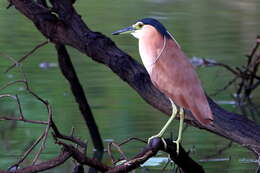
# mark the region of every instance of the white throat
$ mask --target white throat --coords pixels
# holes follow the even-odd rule
[[[141,38],[143,33],[142,29],[138,30],[135,30],[135,31],[131,33],[135,38],[140,39]]]

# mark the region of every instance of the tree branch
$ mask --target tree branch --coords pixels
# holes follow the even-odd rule
[[[79,108],[81,112],[89,130],[95,148],[100,151],[103,151],[104,147],[103,146],[102,140],[97,126],[90,107],[87,101],[84,90],[80,83],[76,73],[75,71],[69,55],[64,45],[62,45],[56,44],[56,48],[58,55],[58,59],[60,68],[63,74],[70,84],[72,92],[79,106]]]
[[[33,165],[23,168],[16,170],[15,173],[32,173],[39,172],[50,169],[54,167],[56,167],[64,163],[67,159],[71,157],[71,153],[69,152],[61,152],[60,155],[54,158],[44,162],[42,162],[38,164]],[[1,171],[0,169],[0,173],[11,173],[8,171]]]

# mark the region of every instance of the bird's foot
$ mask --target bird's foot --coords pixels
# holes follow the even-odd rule
[[[172,142],[176,144],[176,150],[177,156],[179,154],[179,150],[181,141],[181,139],[179,138],[175,141]]]
[[[162,135],[157,135],[159,134],[152,136],[148,139],[147,145],[148,144],[149,144],[153,138],[160,138],[162,141],[164,145],[164,149],[167,149],[167,144],[164,138],[162,137],[160,136]]]

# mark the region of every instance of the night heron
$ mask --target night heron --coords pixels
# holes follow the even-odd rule
[[[149,138],[148,142],[155,137],[162,137],[172,120],[179,114],[180,122],[178,136],[177,140],[175,141],[177,149],[177,153],[179,153],[179,144],[181,139],[184,117],[184,112],[183,108],[187,109],[191,111],[196,120],[203,125],[207,125],[213,121],[213,116],[206,97],[200,82],[193,67],[177,42],[161,23],[155,19],[151,18],[145,18],[138,21],[131,26],[114,32],[113,35],[128,33],[139,39],[139,52],[143,63],[150,76],[152,83],[163,93],[168,97],[172,105],[172,115],[160,132],[156,135]],[[180,107],[179,111],[176,105]]]

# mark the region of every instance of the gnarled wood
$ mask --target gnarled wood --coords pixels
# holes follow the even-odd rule
[[[63,163],[71,157],[75,160],[81,165],[87,165],[91,167],[96,169],[97,171],[109,173],[122,173],[129,172],[135,169],[140,167],[143,163],[153,156],[157,154],[158,151],[163,151],[169,154],[172,160],[182,169],[184,173],[196,172],[197,173],[204,173],[204,169],[197,163],[191,159],[186,151],[180,145],[180,152],[178,155],[176,152],[176,144],[171,141],[173,140],[167,139],[166,140],[168,148],[165,151],[164,145],[161,138],[153,138],[150,143],[145,146],[142,151],[132,158],[121,164],[113,167],[108,166],[102,163],[98,160],[94,158],[89,158],[82,152],[78,149],[72,145],[70,145],[60,141],[57,141],[58,144],[63,146],[63,149],[59,156],[56,157],[47,161],[44,161],[35,165],[31,165],[23,168],[20,168],[12,172],[19,173],[30,173],[39,172],[53,168],[58,166]],[[8,173],[11,171],[4,171],[0,170],[0,173]]]
[[[99,33],[91,31],[81,19],[72,6],[69,0],[52,0],[53,8],[56,12],[57,16],[53,15],[49,10],[31,0],[9,0],[17,9],[31,20],[42,34],[53,42],[56,43],[72,46],[90,57],[94,60],[107,66],[123,80],[129,84],[142,98],[154,107],[168,115],[171,115],[170,103],[166,97],[153,86],[149,77],[143,66],[141,65],[128,55],[119,49],[110,39]],[[219,106],[209,98],[208,99],[209,103],[214,116],[214,122],[212,125],[202,126],[192,117],[189,111],[185,121],[193,126],[204,129],[225,137],[240,144],[254,152],[258,156],[260,156],[260,126],[240,115],[226,111]]]

